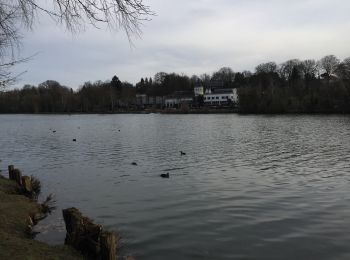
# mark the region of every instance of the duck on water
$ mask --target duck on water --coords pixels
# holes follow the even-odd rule
[[[170,176],[170,174],[168,173],[164,174],[161,174],[160,177],[165,178],[169,178]]]

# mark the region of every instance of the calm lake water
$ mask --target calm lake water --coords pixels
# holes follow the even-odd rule
[[[14,164],[26,174],[32,174],[42,179],[45,195],[53,192],[56,196],[58,210],[36,228],[41,232],[37,239],[55,243],[62,243],[65,233],[61,209],[75,205],[84,213],[110,229],[118,231],[121,236],[121,249],[123,254],[131,254],[138,259],[298,259],[350,259],[350,116],[250,116],[228,115],[84,115],[64,116],[0,115],[0,149],[1,169],[7,174],[7,164]],[[170,179],[159,178],[160,174],[170,172]],[[180,155],[180,150],[186,152],[185,156]]]

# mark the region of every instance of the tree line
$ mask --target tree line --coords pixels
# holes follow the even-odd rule
[[[129,83],[120,81],[118,77],[114,76],[111,81],[97,81],[93,83],[89,82],[84,83],[76,92],[71,88],[62,85],[58,82],[53,80],[48,80],[36,86],[26,85],[22,88],[0,92],[0,113],[98,113],[115,112],[115,109],[129,109],[135,97],[136,92],[134,87]]]
[[[318,61],[312,60],[303,60],[293,59],[278,65],[274,62],[270,62],[258,65],[255,70],[255,73],[243,80],[241,87],[238,91],[240,102],[240,111],[244,113],[350,113],[350,57],[340,61],[335,55],[328,55]]]
[[[239,97],[239,111],[245,113],[350,113],[350,57],[341,61],[333,55],[328,55],[318,61],[293,59],[280,64],[273,61],[257,65],[254,72],[249,71],[235,72],[230,67],[224,67],[211,74],[194,75],[190,77],[184,74],[158,72],[152,77],[143,77],[136,85],[126,82],[121,82],[117,76],[107,81],[86,82],[75,91],[52,80],[45,81],[37,86],[25,85],[22,89],[9,90],[0,92],[0,113],[104,113],[137,109],[135,102],[136,94],[145,94],[149,96],[170,96],[180,92],[191,95],[195,86],[227,88],[237,88]]]

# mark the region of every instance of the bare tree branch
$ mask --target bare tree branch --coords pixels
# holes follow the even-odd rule
[[[154,14],[147,5],[143,4],[143,0],[51,0],[52,3],[50,7],[42,6],[40,1],[36,0],[0,0],[0,86],[4,86],[16,79],[9,71],[12,66],[27,61],[28,59],[19,58],[20,42],[21,36],[19,32],[22,27],[31,28],[38,13],[45,13],[58,23],[64,25],[69,31],[74,32],[85,29],[87,25],[91,25],[97,28],[103,24],[114,30],[123,29],[132,45],[132,36],[140,36],[141,32],[140,27],[144,21],[149,21]]]

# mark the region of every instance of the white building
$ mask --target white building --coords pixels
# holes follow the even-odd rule
[[[204,104],[210,106],[223,106],[231,104],[235,104],[238,103],[238,98],[237,89],[233,88],[235,89],[207,89],[204,95]]]
[[[204,87],[202,86],[196,86],[198,87],[194,87],[194,93],[195,97],[202,96],[204,95]]]

